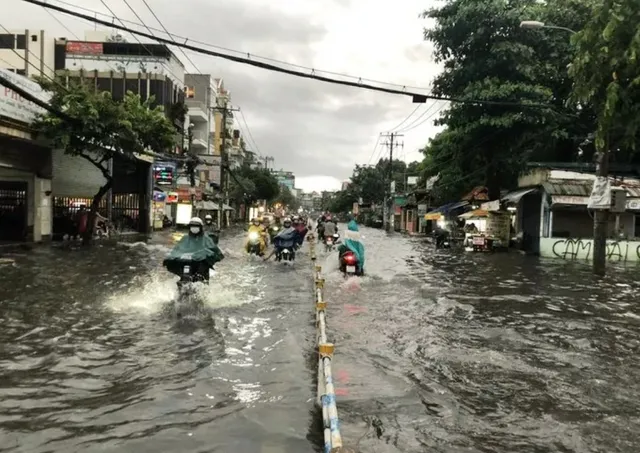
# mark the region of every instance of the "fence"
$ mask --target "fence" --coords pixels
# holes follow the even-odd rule
[[[314,299],[316,310],[317,344],[318,348],[318,375],[317,404],[322,407],[322,412],[324,436],[324,453],[346,453],[354,451],[343,446],[340,430],[335,391],[332,374],[332,362],[334,350],[334,344],[327,342],[326,313],[327,303],[324,299],[324,280],[321,266],[316,265],[316,241],[311,239],[309,243],[311,258],[314,264]]]

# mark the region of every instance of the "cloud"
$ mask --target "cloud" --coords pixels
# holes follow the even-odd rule
[[[424,21],[417,16],[434,1],[408,0],[390,3],[359,0],[273,0],[267,3],[262,0],[191,0],[187,2],[154,0],[148,2],[169,30],[178,35],[232,49],[313,68],[395,83],[409,87],[427,87],[440,69],[430,56],[434,46],[423,41]],[[205,56],[188,53],[200,71],[222,78],[232,97],[232,102],[241,108],[260,154],[275,157],[275,167],[294,171],[300,181],[326,182],[328,187],[350,176],[354,164],[372,163],[384,154],[382,146],[373,150],[379,134],[398,125],[415,107],[409,97],[391,95],[292,77]],[[8,0],[2,22],[16,28],[44,28],[56,36],[67,36],[67,32],[41,8],[25,4],[19,0]],[[424,123],[408,121],[403,126],[412,125],[401,139],[407,159],[421,158],[417,152],[439,129],[433,126],[434,116]],[[150,27],[159,28],[158,24],[140,0],[127,0]],[[79,36],[91,26],[58,13],[53,14]],[[114,12],[124,19],[138,21],[122,1],[109,1]],[[99,0],[84,0],[82,6],[107,13]],[[429,107],[421,106],[415,117]],[[239,121],[240,129],[246,134],[244,123]],[[190,67],[179,51],[178,56]]]

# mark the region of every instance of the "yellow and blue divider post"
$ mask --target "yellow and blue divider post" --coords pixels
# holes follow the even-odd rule
[[[316,258],[316,242],[311,238],[310,245],[310,253],[311,259],[314,263],[314,297],[316,312],[317,344],[319,356],[318,363],[318,379],[317,402],[322,408],[324,435],[324,453],[348,453],[354,451],[343,446],[340,430],[335,391],[332,374],[332,362],[334,351],[334,345],[327,340],[326,315],[327,303],[324,299],[324,287],[325,281],[322,275],[322,267],[315,264]]]

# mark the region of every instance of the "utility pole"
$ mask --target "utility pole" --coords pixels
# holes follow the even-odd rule
[[[396,191],[392,191],[391,185],[393,180],[393,155],[394,147],[403,146],[405,144],[396,142],[395,139],[399,137],[403,137],[404,136],[393,132],[389,134],[382,134],[382,137],[389,138],[383,145],[389,147],[389,163],[387,173],[385,188],[385,201],[383,211],[383,224],[386,231],[389,232],[393,231],[395,218],[393,210],[393,195]]]
[[[228,169],[228,154],[226,150],[226,142],[227,128],[226,124],[228,112],[239,111],[239,109],[228,108],[226,100],[224,106],[210,108],[213,110],[222,112],[220,154],[220,188],[222,195],[219,202],[218,223],[219,228],[222,228],[224,215],[224,206],[225,202],[228,197],[228,193],[229,179],[227,175]]]
[[[604,276],[606,272],[607,241],[609,214],[609,209],[596,209],[594,213],[594,234],[593,257],[593,271],[595,275]],[[607,140],[604,149],[596,154],[596,177],[607,181],[609,176],[609,140]]]
[[[265,169],[269,170],[269,162],[273,163],[274,162],[274,158],[270,156],[266,156],[265,155],[264,160]]]

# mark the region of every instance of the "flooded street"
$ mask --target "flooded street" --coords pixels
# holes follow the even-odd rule
[[[318,426],[314,409],[316,363],[311,261],[305,255],[292,267],[248,259],[241,252],[242,236],[220,241],[227,256],[204,296],[215,323],[200,319],[179,325],[164,310],[175,295],[175,280],[161,269],[161,260],[169,250],[166,244],[100,247],[89,250],[37,249],[0,262],[0,452],[195,452],[296,453],[317,451]],[[510,254],[486,256],[434,250],[425,242],[364,228],[368,277],[345,281],[337,271],[336,255],[318,257],[325,271],[329,337],[336,343],[334,374],[343,439],[366,453],[416,452],[637,452],[640,448],[640,382],[640,310],[635,268],[613,271],[603,283],[593,280],[588,266]]]

